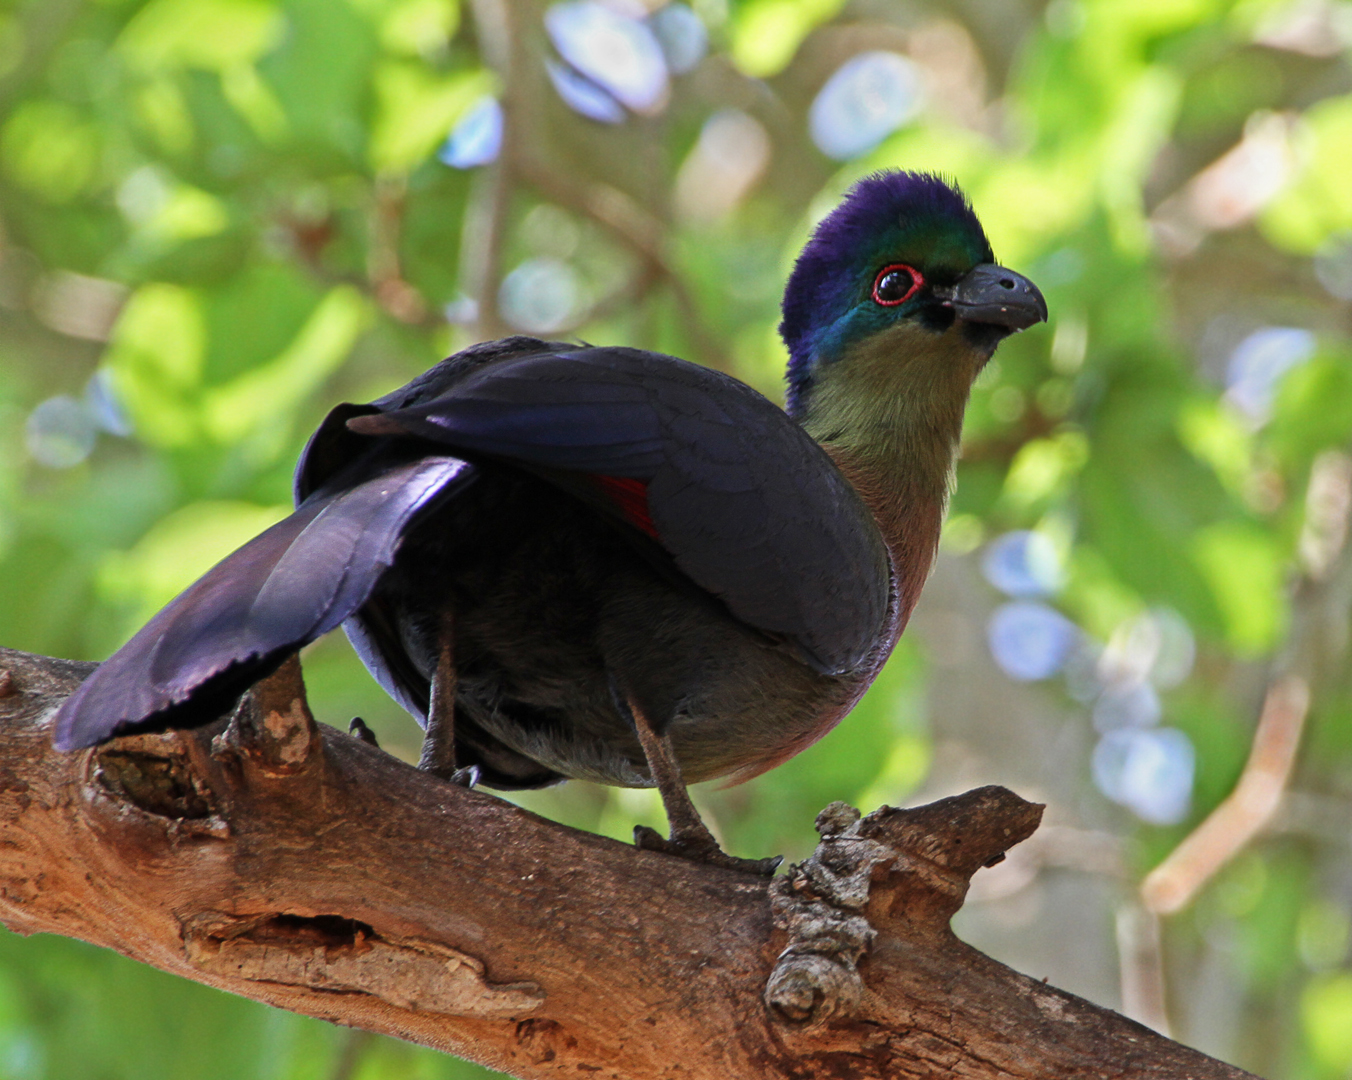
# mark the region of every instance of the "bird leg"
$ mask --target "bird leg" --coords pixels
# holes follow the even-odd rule
[[[454,713],[457,679],[454,657],[454,632],[453,615],[447,610],[442,616],[438,628],[438,663],[431,686],[426,730],[418,767],[452,783],[471,788],[478,782],[479,767],[457,768],[454,726]]]
[[[616,693],[617,703],[623,705],[622,712],[633,725],[648,764],[650,773],[662,799],[670,829],[670,838],[664,839],[653,829],[640,825],[634,829],[635,846],[641,849],[658,851],[726,868],[768,876],[773,875],[783,856],[757,860],[737,858],[724,852],[703,821],[690,798],[676,759],[670,735],[657,735],[642,711],[636,707],[632,699]]]

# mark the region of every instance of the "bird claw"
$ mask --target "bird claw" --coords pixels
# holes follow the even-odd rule
[[[431,768],[419,765],[420,770],[431,774],[449,783],[468,789],[472,789],[479,783],[481,774],[479,765],[472,765],[460,768]]]
[[[349,725],[349,734],[370,745],[378,747],[378,742],[375,734],[362,718],[354,716]]]
[[[666,838],[649,826],[637,825],[634,829],[634,846],[641,850],[655,851],[727,869],[766,877],[773,876],[783,860],[783,855],[760,859],[745,859],[732,856],[723,851],[711,837]]]
[[[457,769],[447,778],[450,783],[472,790],[478,783],[480,779],[480,769],[478,765],[472,765]]]

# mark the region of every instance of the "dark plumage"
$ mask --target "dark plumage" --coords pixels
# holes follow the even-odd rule
[[[866,689],[902,631],[934,555],[967,389],[1001,338],[1046,316],[1040,295],[1025,279],[994,265],[982,228],[961,194],[931,176],[889,173],[863,181],[817,229],[788,282],[781,330],[790,349],[790,417],[741,382],[653,352],[511,338],[470,348],[371,405],[338,405],[315,434],[297,466],[296,513],[226,559],[169,606],[93,674],[57,714],[55,742],[69,750],[121,732],[205,723],[302,645],[342,622],[368,669],[429,731],[423,764],[446,776],[470,766],[491,786],[528,788],[570,777],[661,788],[672,822],[672,841],[644,835],[644,844],[726,863],[684,795],[683,780],[752,776],[798,752],[830,729]]]

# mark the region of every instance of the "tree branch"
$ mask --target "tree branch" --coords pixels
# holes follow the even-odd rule
[[[1247,761],[1232,791],[1142,882],[1139,893],[1146,908],[1157,915],[1170,915],[1183,910],[1235,855],[1249,845],[1269,824],[1280,809],[1295,767],[1312,700],[1324,696],[1311,691],[1320,678],[1340,678],[1345,667],[1348,617],[1352,601],[1352,553],[1347,544],[1352,503],[1352,457],[1340,450],[1327,450],[1314,460],[1306,496],[1304,521],[1298,547],[1303,571],[1292,593],[1292,626],[1286,645],[1276,660]]]
[[[1230,859],[1251,842],[1277,812],[1292,772],[1310,702],[1310,689],[1303,678],[1286,674],[1269,687],[1247,762],[1234,789],[1143,881],[1140,892],[1148,911],[1167,916],[1182,910]]]
[[[21,933],[44,931],[82,938],[187,978],[292,1010],[432,1046],[529,1079],[579,1070],[629,1078],[994,1077],[1238,1078],[1245,1075],[1117,1015],[1011,971],[956,940],[948,926],[975,871],[1033,832],[1042,810],[1001,788],[985,788],[914,810],[882,809],[864,818],[836,803],[818,819],[823,842],[811,860],[770,882],[657,854],[559,826],[481,792],[441,782],[357,739],[313,724],[296,671],[285,669],[244,701],[227,729],[122,738],[93,751],[64,756],[51,749],[47,720],[92,666],[0,649],[0,822],[0,920]]]

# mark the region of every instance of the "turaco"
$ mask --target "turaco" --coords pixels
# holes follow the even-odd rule
[[[422,765],[449,779],[507,789],[538,787],[569,778],[660,789],[671,838],[636,829],[639,845],[737,868],[771,872],[776,860],[737,860],[722,852],[690,803],[684,784],[722,776],[740,782],[789,759],[829,731],[861,696],[897,643],[935,555],[970,386],[1003,338],[1047,318],[1043,297],[1029,280],[996,264],[980,223],[962,194],[933,175],[890,171],[863,179],[817,227],[788,279],[780,328],[789,352],[787,412],[731,377],[663,354],[514,337],[470,347],[370,405],[337,405],[310,440],[295,472],[296,511],[209,570],[91,675],[56,715],[55,745],[69,751],[121,733],[205,725],[300,647],[342,624],[370,673],[426,727]]]

